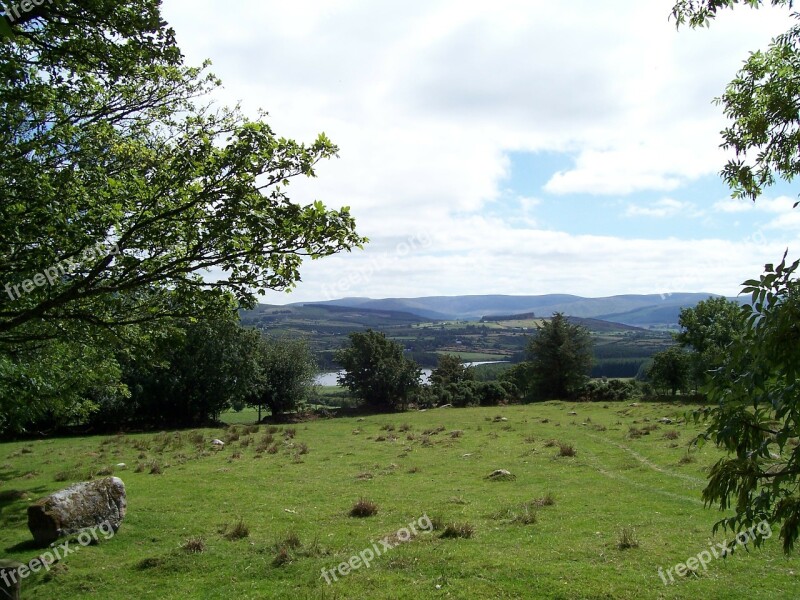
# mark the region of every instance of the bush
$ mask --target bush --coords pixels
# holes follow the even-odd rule
[[[612,379],[596,379],[588,381],[578,392],[578,399],[582,401],[595,402],[624,401],[641,398],[641,391],[635,381]]]

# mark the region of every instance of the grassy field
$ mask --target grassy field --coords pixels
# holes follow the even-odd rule
[[[75,598],[398,598],[789,598],[800,594],[797,558],[784,558],[775,534],[762,550],[712,560],[704,569],[666,585],[658,574],[709,548],[711,525],[721,514],[703,507],[700,497],[707,468],[720,456],[712,447],[687,453],[694,428],[657,422],[658,418],[680,419],[685,408],[669,405],[550,403],[500,408],[440,409],[403,414],[317,421],[276,428],[233,425],[226,429],[44,440],[0,444],[0,545],[4,557],[28,562],[42,551],[30,547],[25,513],[29,501],[110,468],[127,483],[128,515],[114,539],[79,548],[47,572],[34,575],[22,582],[24,599]],[[327,584],[321,573],[372,547],[384,550],[370,564]],[[388,550],[378,542],[428,515],[438,528]],[[347,513],[361,497],[378,506],[376,515],[356,519]],[[508,469],[514,477],[495,480],[486,477],[496,469]],[[212,451],[210,441],[217,437],[228,441],[223,451]],[[576,456],[560,456],[560,443],[574,448]]]

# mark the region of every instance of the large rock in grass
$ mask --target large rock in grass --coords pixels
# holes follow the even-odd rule
[[[102,479],[79,483],[39,500],[28,508],[28,526],[36,542],[43,545],[50,544],[61,537],[78,533],[83,530],[99,526],[117,531],[126,513],[126,494],[124,482],[115,476]]]

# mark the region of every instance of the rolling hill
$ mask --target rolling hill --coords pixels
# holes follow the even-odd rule
[[[705,293],[678,293],[663,295],[622,295],[599,298],[591,298],[561,294],[530,296],[482,295],[458,296],[438,296],[415,298],[391,298],[385,299],[351,298],[315,303],[315,306],[341,306],[369,310],[385,310],[402,313],[408,313],[432,320],[462,320],[477,321],[483,318],[490,319],[496,315],[503,315],[532,313],[544,317],[551,316],[553,312],[561,312],[569,316],[610,321],[638,327],[668,327],[677,325],[679,312],[682,308],[691,307],[713,295]]]

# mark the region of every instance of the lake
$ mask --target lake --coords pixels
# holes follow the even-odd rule
[[[337,379],[339,374],[344,373],[344,371],[337,371],[333,372],[325,372],[321,373],[316,377],[315,382],[317,385],[324,386],[338,386]],[[481,362],[473,362],[463,363],[467,366],[476,366],[486,364],[494,364],[505,363],[509,361],[483,361]],[[431,373],[431,369],[422,369],[422,379],[423,385],[427,383]]]

